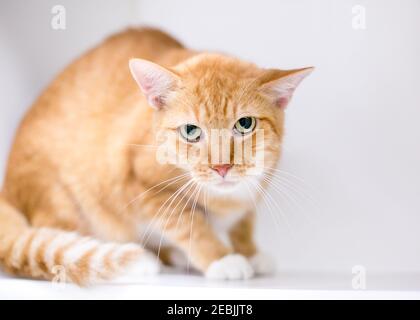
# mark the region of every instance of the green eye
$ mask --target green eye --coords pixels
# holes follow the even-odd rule
[[[242,135],[248,134],[254,130],[256,126],[256,119],[253,117],[244,117],[242,118],[241,118],[236,122],[234,127],[234,131]]]
[[[202,133],[202,129],[197,126],[190,124],[185,124],[187,125],[180,126],[179,129],[180,134],[186,141],[191,142],[197,142],[200,140]]]

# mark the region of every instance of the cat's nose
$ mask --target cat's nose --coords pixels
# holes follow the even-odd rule
[[[227,173],[232,166],[231,164],[223,164],[219,165],[216,165],[212,166],[212,169],[216,171],[221,177],[225,177]]]

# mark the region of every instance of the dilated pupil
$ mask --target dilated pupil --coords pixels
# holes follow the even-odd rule
[[[250,117],[247,117],[239,119],[239,122],[240,126],[246,129],[249,129],[251,127],[252,123],[252,119]]]
[[[190,135],[194,133],[194,131],[198,128],[194,125],[186,125],[186,131],[188,135]]]

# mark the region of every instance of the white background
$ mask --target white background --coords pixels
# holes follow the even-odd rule
[[[293,183],[287,193],[292,199],[290,203],[273,191],[272,195],[284,213],[272,205],[261,205],[258,233],[260,247],[277,257],[280,272],[294,270],[350,273],[353,265],[362,265],[370,272],[420,272],[420,80],[420,53],[419,28],[420,2],[415,0],[386,0],[335,1],[331,0],[233,1],[141,0],[135,1],[63,0],[19,1],[0,2],[0,165],[2,173],[15,128],[20,118],[42,89],[72,59],[110,33],[131,24],[160,26],[191,47],[226,52],[254,62],[264,67],[291,68],[314,65],[317,69],[301,86],[287,112],[287,132],[284,157],[280,167],[303,180],[289,177]],[[63,4],[67,10],[67,29],[63,31],[51,30],[51,8],[56,4]],[[352,9],[357,3],[366,7],[366,30],[352,29]],[[280,225],[274,223],[271,214],[275,214]]]

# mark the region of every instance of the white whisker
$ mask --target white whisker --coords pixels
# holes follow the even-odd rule
[[[159,256],[162,243],[164,236],[166,231],[167,225],[169,222],[176,209],[187,195],[190,190],[194,187],[194,183],[191,183],[189,189],[185,192],[181,198],[173,208],[169,215],[166,219],[166,221],[162,230],[161,236],[160,238],[158,251],[157,255]],[[162,216],[166,216],[166,212],[170,207],[169,205]],[[176,230],[178,226],[178,225],[176,225]],[[178,224],[178,220],[177,223]]]
[[[169,183],[167,184],[157,192],[154,195],[162,191],[167,188],[171,185],[175,183],[180,181],[189,175],[189,173],[185,173],[174,177],[170,178],[155,185],[143,192],[130,201],[125,207],[125,209],[140,199],[149,192],[154,189],[166,183]]]
[[[286,177],[284,176],[280,177],[280,176],[274,173],[270,172],[265,172],[265,174],[271,177],[280,183],[286,186],[293,192],[298,196],[302,197],[311,204],[319,209],[319,206],[316,200],[307,192],[304,191],[306,191],[304,187],[298,185]]]
[[[170,206],[179,194],[184,190],[192,183],[193,183],[193,180],[189,180],[189,181],[179,188],[176,192],[172,193],[170,197],[163,203],[155,215],[151,220],[151,221],[148,225],[142,238],[142,243],[146,243],[150,240],[151,232],[150,232],[148,236],[147,234],[152,224],[156,224],[158,223],[160,218],[161,212],[165,207],[168,202],[171,201],[169,205]],[[147,235],[146,239],[144,237]],[[166,213],[166,208],[165,211]]]
[[[264,180],[264,181],[268,182],[270,186],[272,186],[277,193],[287,201],[297,208],[299,213],[300,212],[301,212],[304,218],[310,222],[312,222],[312,219],[310,219],[309,215],[306,214],[304,207],[300,204],[298,199],[294,197],[295,196],[290,193],[286,192],[287,189],[283,189],[283,188],[287,188],[287,185],[283,185],[276,181],[271,177],[265,175]]]
[[[196,207],[200,193],[201,192],[202,186],[199,186],[199,188],[197,192],[195,193],[197,194],[193,204],[193,206],[190,214],[191,218],[190,224],[191,222],[190,231],[190,235],[189,244],[188,257],[190,257],[191,256],[192,244],[193,228],[195,212]],[[188,259],[187,262],[187,272],[189,272],[190,264],[190,259]]]
[[[261,186],[257,181],[255,185],[254,185],[261,194],[262,195],[264,200],[268,200],[271,202],[266,201],[266,203],[269,209],[269,211],[274,221],[279,229],[281,228],[278,220],[276,215],[273,210],[273,205],[278,209],[283,219],[290,234],[293,236],[294,234],[285,214],[283,210],[271,196],[270,194],[266,192],[262,186]]]

